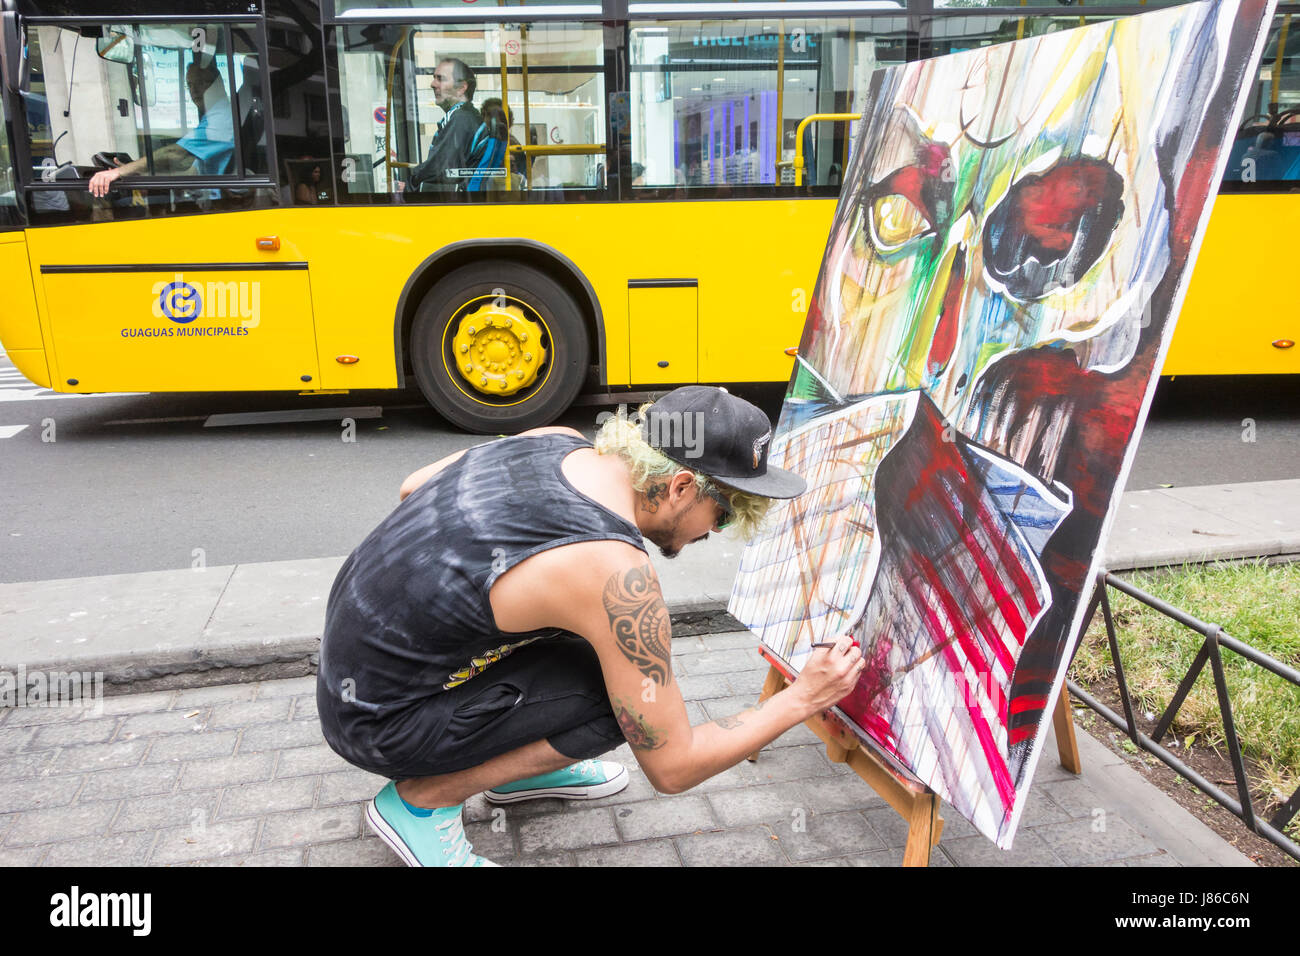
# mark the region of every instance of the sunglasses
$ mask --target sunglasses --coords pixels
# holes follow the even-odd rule
[[[715,488],[711,487],[706,487],[706,494],[716,502],[722,509],[722,515],[714,524],[715,529],[720,530],[724,530],[732,521],[734,517],[734,511],[730,502],[722,493]]]

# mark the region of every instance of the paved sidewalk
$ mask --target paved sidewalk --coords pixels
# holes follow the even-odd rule
[[[17,708],[0,712],[0,865],[400,865],[400,860],[363,823],[363,805],[386,781],[348,766],[323,743],[315,710],[315,679],[306,677],[109,697],[101,710]],[[905,830],[901,819],[855,775],[826,759],[824,746],[802,726],[767,747],[756,764],[742,763],[683,795],[655,795],[625,746],[614,752],[633,772],[625,792],[590,804],[545,800],[494,809],[479,795],[466,804],[467,833],[479,853],[507,865],[901,865]],[[1080,732],[1084,773],[1077,778],[1060,768],[1053,744],[1044,752],[1013,852],[1001,852],[951,811],[931,865],[1100,865],[1155,866],[1251,865],[1250,861],[1150,784],[1108,749]],[[735,633],[673,640],[673,662],[693,723],[734,713],[755,701],[765,673],[751,634]]]

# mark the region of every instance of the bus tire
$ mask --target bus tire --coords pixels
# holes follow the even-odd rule
[[[510,434],[551,423],[570,406],[585,381],[589,359],[588,337],[578,302],[562,285],[536,267],[506,260],[488,260],[459,268],[438,281],[423,298],[415,315],[410,338],[410,357],[416,380],[427,401],[452,424],[476,434]],[[462,373],[452,341],[469,316],[489,302],[504,303],[542,330],[541,341],[545,355],[533,381],[516,393],[499,396],[480,393]],[[517,343],[518,348],[531,348],[527,343]]]

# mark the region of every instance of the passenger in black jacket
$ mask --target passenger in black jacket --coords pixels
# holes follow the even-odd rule
[[[472,102],[477,80],[469,67],[459,59],[447,58],[438,64],[433,77],[432,88],[437,103],[447,114],[440,120],[426,160],[410,170],[409,187],[423,191],[454,190],[462,186],[462,178],[455,173],[467,166],[471,143],[482,121]]]

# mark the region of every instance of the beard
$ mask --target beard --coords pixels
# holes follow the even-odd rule
[[[675,544],[683,517],[679,514],[672,524],[666,529],[660,529],[644,533],[644,537],[656,546],[664,558],[673,559],[681,553],[681,547]]]

